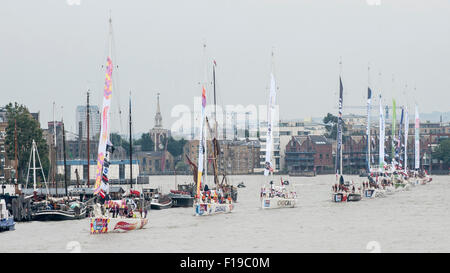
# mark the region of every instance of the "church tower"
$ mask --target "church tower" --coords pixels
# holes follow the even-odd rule
[[[162,128],[162,116],[160,110],[160,103],[159,101],[160,93],[157,93],[157,109],[155,117],[155,123],[154,127],[157,128]]]
[[[157,104],[155,118],[154,117],[155,122],[154,126],[150,131],[150,135],[154,144],[154,151],[164,151],[165,149],[166,142],[170,134],[169,130],[163,128],[162,123],[162,117],[160,109],[160,93],[157,93]]]

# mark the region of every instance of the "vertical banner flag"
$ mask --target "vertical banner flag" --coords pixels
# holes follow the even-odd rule
[[[369,86],[368,90],[367,101],[367,126],[366,130],[367,138],[367,153],[366,157],[367,165],[367,170],[369,174],[370,172],[370,155],[371,151],[370,144],[371,144],[370,137],[370,117],[371,103],[371,99],[372,91]]]
[[[399,167],[402,167],[401,161],[404,159],[400,157],[402,148],[402,133],[404,118],[404,109],[405,108],[401,107],[401,117],[399,126],[397,142],[396,155],[396,161]]]
[[[385,155],[384,157],[385,147],[384,148],[385,140],[385,122],[383,114],[383,110],[381,96],[380,94],[380,117],[380,121],[379,128],[380,126],[379,137],[379,166],[381,170],[384,170],[384,163],[385,165],[384,159]]]
[[[395,159],[395,140],[396,122],[396,103],[394,98],[393,101],[393,107],[392,120],[391,133],[392,137],[391,146],[391,154],[392,166],[395,167],[394,165]]]
[[[336,159],[340,158],[339,159],[339,162],[341,161],[342,138],[342,129],[343,131],[342,124],[342,118],[343,98],[343,86],[342,81],[340,76],[339,80],[340,82],[339,101],[339,110],[338,117],[337,136],[337,152]],[[336,160],[336,173],[338,169],[338,160]],[[341,164],[339,163],[339,168],[341,168]]]
[[[265,166],[264,173],[265,176],[268,176],[270,172],[273,172],[272,156],[273,142],[273,123],[275,114],[276,92],[276,82],[273,73],[271,73],[270,91],[269,98],[267,117],[268,124],[266,142]]]
[[[201,115],[200,128],[199,147],[198,164],[197,185],[197,197],[200,198],[201,181],[202,179],[204,160],[203,158],[204,154],[204,150],[206,143],[205,144],[204,127],[205,114],[206,100],[206,90],[204,84],[202,87],[202,102]]]
[[[109,117],[111,101],[112,93],[112,69],[113,71],[112,61],[109,56],[107,59],[106,69],[105,82],[103,97],[102,117],[101,124],[101,129],[98,150],[97,168],[96,175],[96,180],[94,190],[94,194],[100,194],[103,198],[106,191],[107,193],[107,185],[102,181],[103,167],[104,162],[105,158],[107,145],[109,141]]]
[[[405,113],[404,134],[404,168],[405,172],[407,171],[408,163],[408,155],[407,157],[408,151],[408,141],[409,119],[407,106],[405,106]]]
[[[420,125],[419,114],[417,104],[415,107],[415,168],[417,171],[420,167],[420,140],[419,135]]]

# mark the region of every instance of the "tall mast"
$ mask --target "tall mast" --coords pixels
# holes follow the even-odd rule
[[[404,168],[405,172],[407,172],[408,166],[408,154],[407,156],[408,150],[408,142],[409,120],[408,109],[406,105],[405,107],[405,114],[404,133]]]
[[[17,124],[15,119],[14,140],[15,138],[14,144],[15,142],[15,183],[17,186],[18,182],[18,155],[17,134]]]
[[[371,91],[370,84],[370,64],[368,67],[368,87],[367,106],[367,169],[369,174],[370,172],[370,167],[371,143],[370,121],[371,101],[372,89]]]
[[[218,148],[218,133],[217,128],[218,130],[217,121],[217,109],[216,104],[217,106],[216,95],[216,87],[215,72],[216,62],[214,59],[213,64],[213,80],[214,100],[214,134],[215,134],[212,141],[213,153],[214,157],[213,160],[214,180],[216,186],[219,182],[218,177],[218,152],[217,154]]]
[[[337,147],[339,151],[340,171],[340,175],[342,175],[343,171],[343,166],[342,161],[343,163],[342,154],[343,156],[342,147],[342,135],[343,131],[342,120],[343,97],[343,93],[342,74],[342,58],[339,63],[340,65],[340,77],[339,81],[340,86],[339,97],[339,111],[338,118],[337,135],[338,143]]]
[[[55,194],[57,197],[58,193],[58,190],[56,178],[57,157],[57,151],[56,147],[57,147],[56,131],[55,112],[55,102],[53,102],[53,147],[50,148],[53,150],[52,161],[52,178],[55,188]]]
[[[129,163],[130,171],[130,189],[134,188],[133,187],[133,182],[132,184],[133,179],[132,170],[132,133],[132,120],[131,101],[131,92],[130,90],[129,107],[129,139],[130,157],[130,165]]]
[[[86,109],[87,113],[86,117],[87,131],[87,187],[91,186],[90,185],[90,113],[89,96],[89,92],[90,90],[88,88],[87,95],[87,107]]]
[[[95,184],[94,189],[94,195],[100,195],[103,199],[108,193],[108,180],[103,178],[104,157],[107,153],[106,148],[109,142],[109,123],[110,109],[112,93],[112,78],[113,66],[111,58],[112,36],[112,20],[110,14],[109,23],[109,53],[107,57],[105,79],[105,83],[103,93],[102,120],[99,139],[98,150],[97,163]]]
[[[274,170],[272,158],[273,154],[273,121],[276,99],[276,87],[277,89],[274,73],[274,53],[272,48],[271,59],[271,66],[269,96],[267,114],[267,128],[266,145],[264,173],[265,176],[272,175]]]
[[[64,174],[65,188],[67,198],[68,196],[68,192],[67,183],[68,185],[67,176],[67,172],[66,155],[66,146],[65,135],[65,131],[64,122],[62,121],[63,144],[63,148],[64,166]]]
[[[383,110],[381,92],[379,95],[379,113],[380,117],[379,126],[379,164],[380,171],[381,173],[384,169],[384,153],[385,133],[385,123],[383,114]]]
[[[396,141],[395,140],[396,122],[396,103],[394,97],[392,100],[393,105],[392,114],[391,135],[392,140],[391,143],[391,160],[393,169],[395,169],[395,145]],[[395,79],[393,74],[392,78],[392,82],[393,92],[394,90],[394,85]]]
[[[204,79],[202,82],[202,96],[201,101],[202,105],[201,112],[199,136],[198,160],[197,169],[198,167],[197,173],[196,194],[196,198],[201,198],[200,194],[201,190],[201,186],[202,178],[204,167],[204,158],[205,154],[204,153],[206,147],[204,140],[205,139],[204,132],[205,128],[204,128],[206,100],[206,56],[205,52],[206,48],[206,44],[203,44],[204,64],[205,68],[204,75]],[[206,175],[205,177],[205,183],[206,181]]]
[[[215,138],[219,137],[218,136],[217,127],[217,117],[216,119],[217,111],[217,107],[216,94],[216,85],[215,72],[216,62],[214,59],[213,64],[214,62],[213,69],[213,82],[214,100],[214,110],[215,132]]]
[[[35,154],[36,150],[35,149],[35,142],[33,138],[32,145],[32,149],[31,153],[32,151],[33,165],[33,187],[35,193],[37,191],[36,184],[36,169]]]
[[[207,132],[206,124],[203,124],[204,136],[205,158],[204,162],[205,166],[204,177],[205,175],[205,184],[207,184],[208,166],[208,151]],[[204,83],[206,89],[207,81],[207,67],[206,48],[206,42],[204,45],[204,66],[205,64],[204,71]],[[204,121],[202,122],[206,123],[206,108],[205,110],[204,117]],[[206,100],[205,103],[206,105]]]
[[[420,167],[420,130],[420,124],[418,108],[417,104],[415,104],[415,166],[415,170],[418,171]]]

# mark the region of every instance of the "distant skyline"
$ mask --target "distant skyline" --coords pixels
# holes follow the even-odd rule
[[[194,110],[193,99],[201,94],[200,82],[204,77],[203,43],[207,44],[208,74],[214,58],[217,63],[217,84],[219,104],[265,105],[267,101],[272,48],[274,51],[275,74],[279,88],[277,96],[281,119],[289,119],[324,116],[329,112],[336,114],[338,82],[340,70],[339,59],[343,60],[342,71],[344,90],[344,113],[365,113],[365,109],[357,110],[345,106],[365,106],[367,87],[370,83],[376,99],[381,89],[385,103],[391,103],[393,96],[399,104],[408,104],[410,109],[417,101],[421,113],[449,112],[450,94],[450,2],[441,0],[398,0],[394,1],[340,0],[195,0],[137,1],[101,0],[80,0],[78,5],[69,5],[72,1],[6,1],[0,10],[0,24],[2,28],[0,39],[0,105],[16,101],[29,107],[32,112],[40,111],[43,126],[53,119],[52,104],[56,103],[58,121],[63,116],[69,130],[75,132],[75,106],[85,104],[87,88],[91,90],[91,104],[100,105],[107,51],[108,17],[111,9],[114,31],[113,63],[120,66],[113,71],[113,130],[127,134],[128,97],[131,90],[133,107],[134,132],[144,132],[153,127],[156,108],[156,94],[161,92],[161,108],[164,127],[170,128],[175,119],[170,116],[173,107],[182,103]],[[122,122],[117,121],[119,105],[122,111]],[[208,89],[208,103],[212,103],[212,90]]]

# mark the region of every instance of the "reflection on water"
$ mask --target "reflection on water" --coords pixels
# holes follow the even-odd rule
[[[230,177],[234,184],[244,181],[247,187],[239,189],[238,202],[233,213],[203,217],[194,217],[192,208],[176,208],[150,212],[150,220],[146,229],[120,234],[89,235],[89,219],[58,222],[40,222],[16,223],[16,231],[0,233],[0,252],[175,252],[401,252],[450,252],[450,239],[448,228],[450,221],[448,210],[450,206],[450,176],[434,176],[431,184],[415,187],[408,191],[400,192],[384,198],[342,204],[330,202],[330,190],[335,176],[299,177],[286,177],[290,182],[295,184],[299,198],[297,207],[292,209],[264,210],[259,209],[259,188],[265,177],[255,175]],[[165,193],[175,187],[175,176],[151,176],[151,187],[160,186]],[[191,177],[177,176],[177,182],[191,181]],[[355,176],[351,178],[356,182],[363,179]],[[275,177],[274,181],[280,181],[279,177]]]

